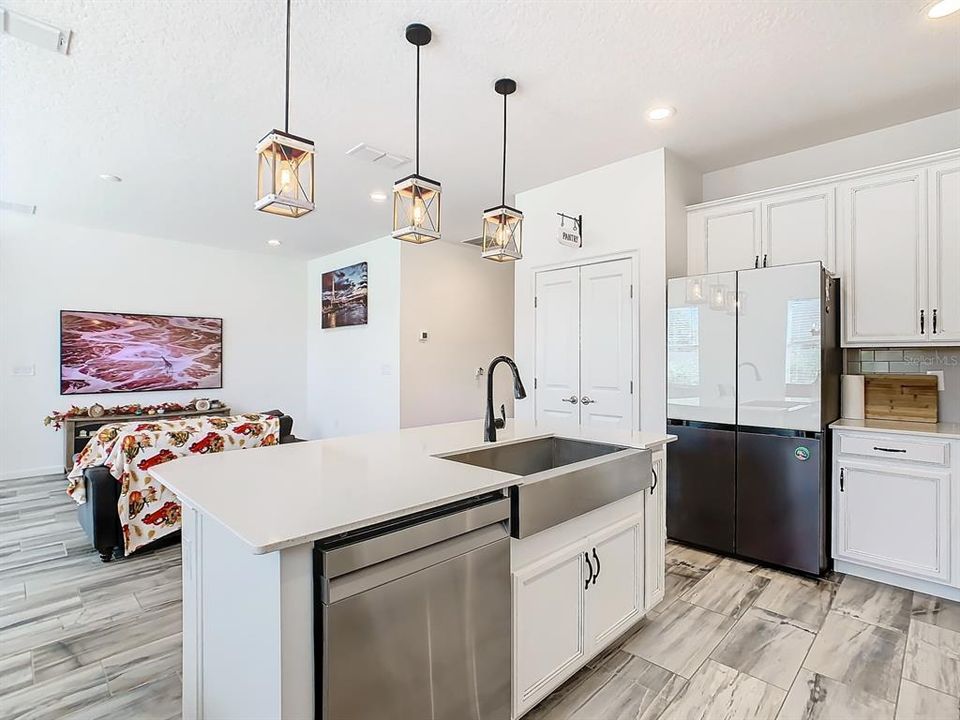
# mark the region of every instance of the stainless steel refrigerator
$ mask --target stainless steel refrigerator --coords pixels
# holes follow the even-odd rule
[[[820,574],[827,568],[829,451],[827,426],[838,417],[841,358],[839,343],[838,281],[830,277],[817,262],[668,280],[668,427],[680,440],[671,446],[667,490],[667,533],[676,540],[812,574]]]

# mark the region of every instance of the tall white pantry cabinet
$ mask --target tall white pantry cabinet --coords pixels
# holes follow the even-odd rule
[[[733,198],[688,207],[688,275],[702,274],[820,260],[825,268],[841,276],[844,347],[891,346],[944,346],[960,344],[960,208],[960,151],[949,152]]]

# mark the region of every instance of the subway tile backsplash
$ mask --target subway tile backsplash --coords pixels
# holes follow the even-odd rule
[[[849,348],[844,350],[846,373],[851,374],[892,373],[901,374],[923,374],[929,371],[944,371],[945,389],[939,393],[939,414],[941,422],[960,422],[960,347],[945,347],[943,348],[879,348],[863,349]]]

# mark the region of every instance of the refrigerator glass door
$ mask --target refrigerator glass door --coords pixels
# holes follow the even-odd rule
[[[823,275],[821,264],[817,262],[738,272],[738,294],[739,300],[737,346],[738,394],[737,413],[739,426],[746,426],[821,431],[822,300]]]
[[[736,330],[737,272],[712,274],[668,280],[667,354],[668,418],[713,423],[734,424],[736,420]]]

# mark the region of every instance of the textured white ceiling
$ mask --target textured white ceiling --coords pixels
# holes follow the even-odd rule
[[[665,145],[707,171],[960,107],[960,14],[937,22],[925,19],[922,0],[642,2],[340,1],[293,0],[291,132],[315,139],[317,146],[317,211],[300,220],[255,213],[255,141],[282,121],[284,1],[3,0],[10,8],[75,31],[69,56],[64,57],[2,35],[0,46],[0,195],[6,201],[38,205],[38,214],[81,224],[250,250],[315,256],[389,233],[391,205],[370,202],[372,189],[389,190],[398,173],[344,156],[359,141],[412,157],[414,49],[403,40],[403,28],[412,20],[429,24],[435,41],[423,51],[422,172],[443,182],[444,239],[459,240],[479,234],[481,211],[499,201],[500,102],[491,85],[501,75],[517,78],[519,90],[510,100],[509,194]],[[660,102],[677,106],[679,114],[662,126],[646,122],[643,110]],[[123,176],[121,184],[101,182],[100,172]],[[264,245],[271,236],[285,242],[279,251]]]

